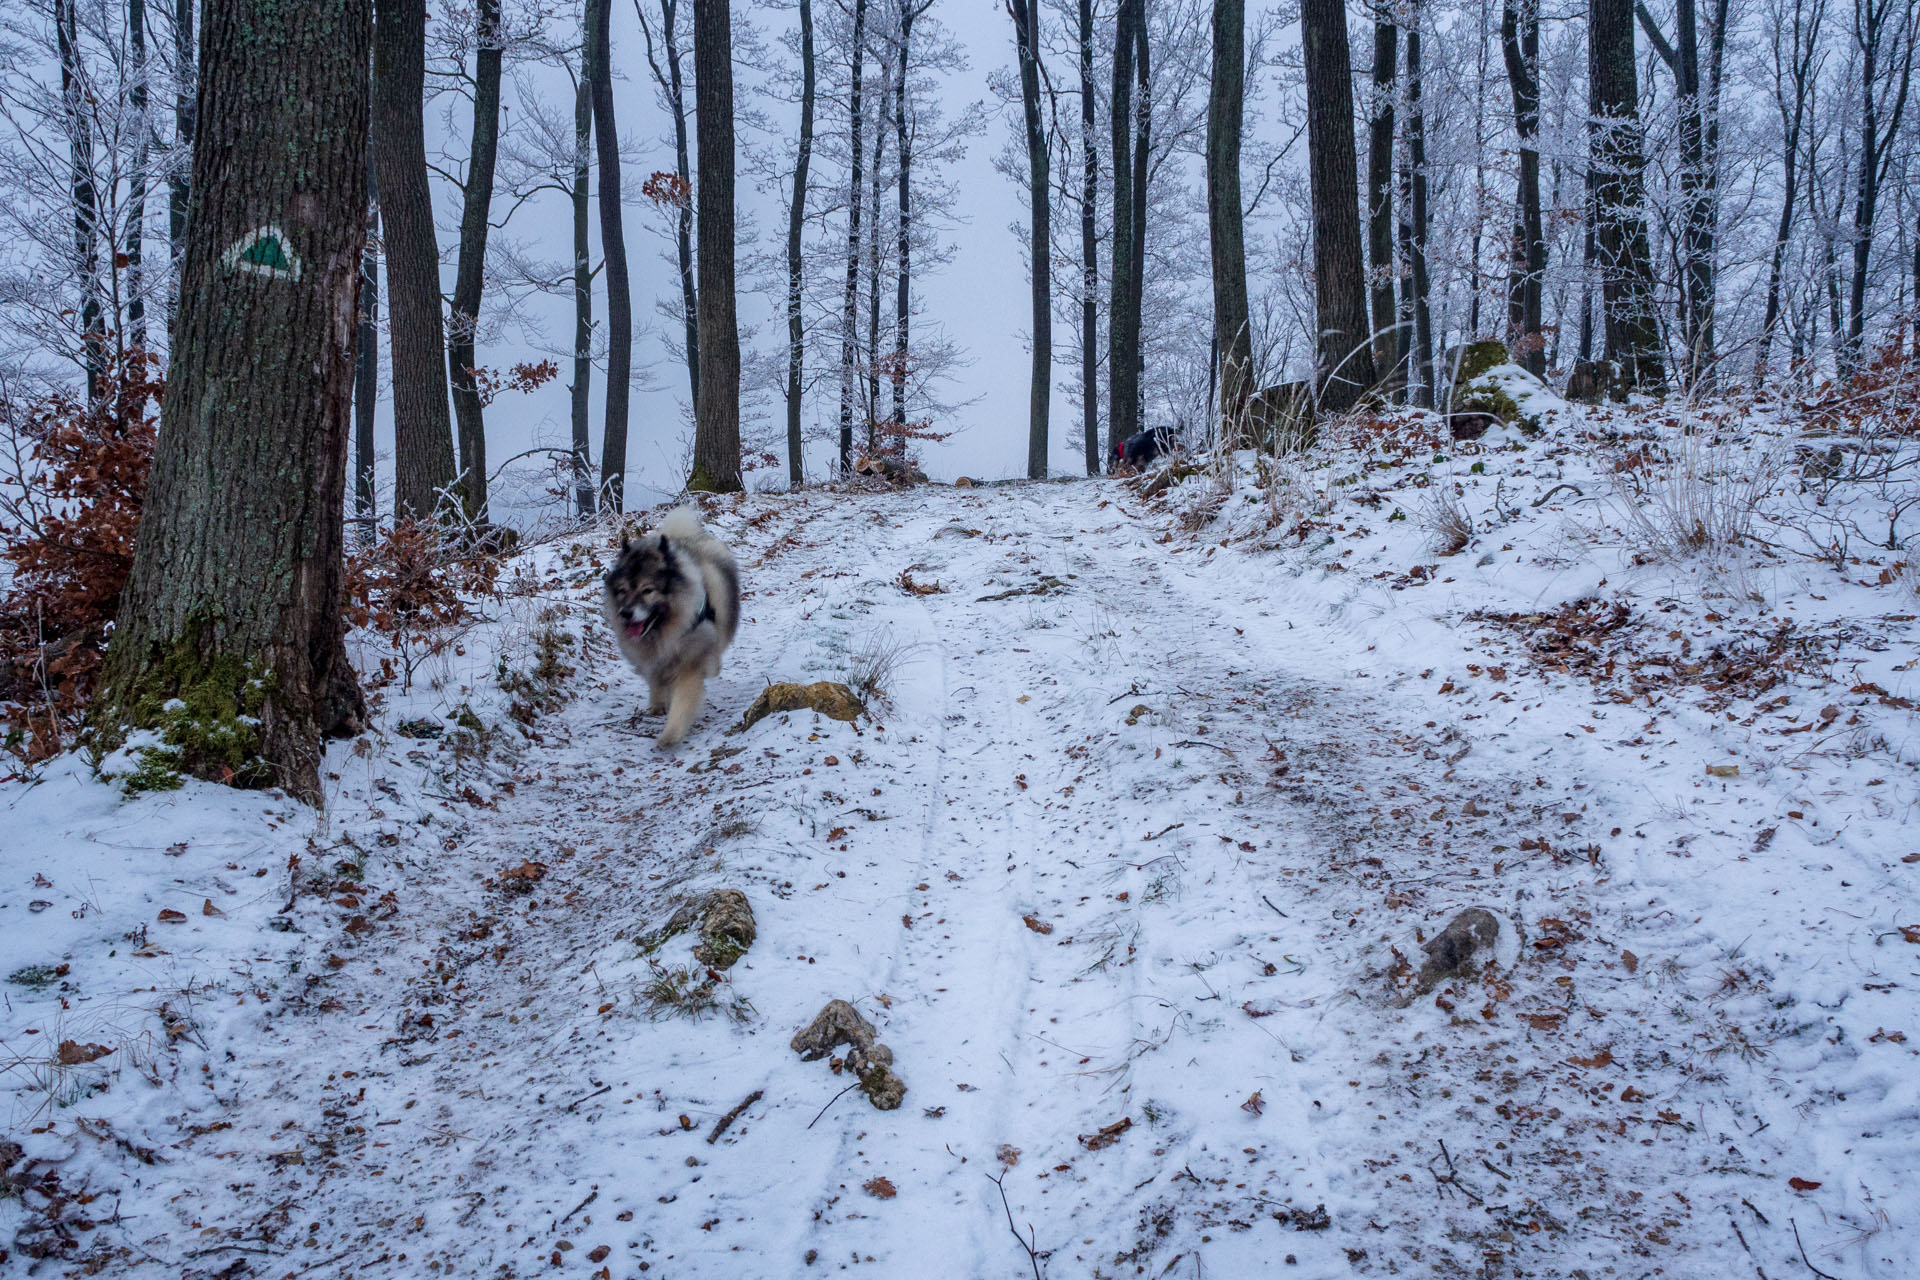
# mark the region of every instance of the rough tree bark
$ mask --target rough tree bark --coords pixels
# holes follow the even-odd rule
[[[1029,478],[1044,478],[1047,473],[1048,436],[1051,387],[1051,312],[1050,159],[1040,97],[1040,21],[1036,0],[1005,0],[1016,30],[1025,140],[1029,163],[1031,323],[1032,359],[1030,379],[1027,471]]]
[[[1863,361],[1869,267],[1879,198],[1889,170],[1900,152],[1894,141],[1899,135],[1911,84],[1920,25],[1912,0],[1855,0],[1853,38],[1858,59],[1859,99],[1856,184],[1852,221],[1852,263],[1841,374],[1846,377]]]
[[[861,235],[863,146],[862,141],[866,0],[854,0],[852,37],[849,52],[851,60],[851,85],[849,107],[851,173],[848,186],[846,280],[843,298],[839,420],[837,451],[838,473],[843,477],[851,474],[852,459]]]
[[[797,155],[789,211],[786,248],[788,279],[786,306],[788,330],[788,357],[786,391],[786,419],[789,483],[796,488],[803,482],[802,412],[804,388],[803,237],[809,166],[812,152],[817,81],[811,0],[799,0],[802,76],[801,118]]]
[[[574,333],[570,406],[572,457],[576,515],[583,519],[590,517],[596,509],[590,446],[590,393],[592,369],[592,281],[594,273],[590,254],[590,193],[589,186],[592,106],[590,41],[583,23],[582,64],[575,95],[573,171],[571,193],[574,269],[573,273]]]
[[[1717,71],[1725,41],[1726,0],[1717,0],[1710,49],[1714,87],[1710,94],[1702,91],[1696,0],[1675,0],[1675,39],[1669,43],[1643,1],[1635,4],[1635,13],[1648,40],[1674,79],[1678,101],[1682,203],[1681,254],[1681,335],[1686,354],[1685,378],[1689,385],[1710,385],[1714,366],[1714,308],[1717,223],[1717,111]]]
[[[1097,249],[1098,152],[1095,139],[1096,114],[1094,25],[1092,0],[1078,0],[1078,19],[1082,168],[1081,203],[1081,315],[1083,440],[1087,475],[1101,474],[1101,456],[1098,421],[1098,350],[1097,295],[1099,284]]]
[[[1322,411],[1337,413],[1351,408],[1375,386],[1360,228],[1351,66],[1343,0],[1302,0],[1301,23],[1307,87],[1310,186],[1313,211],[1318,338],[1317,403]]]
[[[1610,381],[1615,395],[1623,398],[1629,389],[1664,389],[1665,372],[1652,296],[1652,268],[1644,212],[1644,160],[1639,126],[1632,0],[1591,0],[1589,7],[1589,88],[1595,251],[1601,278],[1605,355],[1619,374]]]
[[[1513,234],[1513,267],[1510,274],[1508,346],[1516,362],[1538,377],[1546,371],[1546,341],[1543,329],[1543,290],[1547,255],[1540,200],[1539,111],[1539,17],[1537,0],[1507,0],[1502,11],[1501,36],[1506,72],[1512,96],[1519,157],[1517,184],[1518,216]]]
[[[1244,106],[1244,0],[1212,0],[1212,60],[1206,136],[1207,195],[1213,307],[1213,340],[1217,358],[1217,416],[1223,439],[1233,448],[1247,444],[1247,402],[1253,392],[1240,163]]]
[[[598,206],[607,294],[608,364],[605,398],[600,492],[602,508],[617,513],[623,510],[631,378],[632,338],[631,293],[624,233],[621,164],[611,77],[609,0],[587,0],[586,9],[590,55],[588,80],[591,93],[598,168]]]
[[[163,785],[174,770],[241,786],[280,785],[309,802],[319,802],[321,737],[360,728],[364,704],[343,652],[340,608],[344,499],[359,261],[365,229],[369,0],[317,0],[296,10],[270,0],[223,0],[208,7],[201,37],[200,131],[192,158],[195,203],[161,432],[135,553],[93,715],[97,746],[113,749],[137,729],[135,785]]]
[[[1398,29],[1392,11],[1384,6],[1375,12],[1369,129],[1367,215],[1369,287],[1371,293],[1374,361],[1384,387],[1398,399],[1405,396],[1405,368],[1399,357],[1395,288],[1396,273],[1392,195],[1395,116],[1393,93],[1398,54]]]
[[[460,456],[460,486],[466,519],[475,525],[487,522],[487,479],[484,411],[476,379],[476,332],[485,279],[485,261],[499,137],[502,61],[500,0],[478,0],[476,12],[476,58],[470,158],[464,191],[455,284],[449,322],[448,361]]]
[[[735,137],[730,12],[729,0],[693,0],[698,164],[698,305],[701,391],[696,408],[696,431],[690,489],[717,492],[739,492],[742,488],[739,427],[740,355],[735,300]]]
[[[894,121],[898,167],[897,196],[898,228],[894,347],[891,372],[892,388],[891,420],[903,429],[907,422],[906,402],[910,359],[912,211],[912,135],[908,111],[908,79],[913,24],[931,6],[932,0],[920,4],[902,3],[900,17],[900,39],[894,102]]]

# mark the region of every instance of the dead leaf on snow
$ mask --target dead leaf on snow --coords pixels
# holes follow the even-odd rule
[[[1613,1058],[1610,1049],[1603,1048],[1591,1057],[1572,1057],[1568,1060],[1571,1064],[1585,1068],[1598,1069],[1611,1065]]]
[[[1038,920],[1035,916],[1030,914],[1023,916],[1023,922],[1028,929],[1038,934],[1045,935],[1050,934],[1054,931],[1054,927],[1051,923]]]
[[[863,1189],[876,1198],[883,1199],[893,1199],[897,1194],[897,1190],[892,1182],[884,1176],[876,1176],[863,1184]]]
[[[1129,1116],[1103,1127],[1095,1134],[1084,1134],[1079,1136],[1079,1141],[1088,1151],[1098,1151],[1116,1142],[1133,1124]]]

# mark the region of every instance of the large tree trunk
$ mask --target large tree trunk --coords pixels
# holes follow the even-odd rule
[[[448,360],[460,455],[461,489],[466,518],[476,525],[488,521],[486,453],[483,406],[476,382],[476,333],[484,286],[485,260],[498,145],[502,64],[500,0],[478,0],[476,15],[476,59],[472,134],[459,237],[459,254],[451,309]]]
[[[364,706],[343,650],[340,608],[344,497],[359,259],[365,228],[369,6],[366,0],[318,0],[298,10],[265,0],[221,0],[204,15],[198,136],[193,161],[195,205],[163,420],[134,557],[93,714],[98,746],[113,747],[132,730],[154,730],[138,782],[170,769],[240,785],[280,785],[312,803],[320,800],[320,743],[325,733],[359,728]]]
[[[1118,446],[1140,430],[1140,329],[1143,298],[1143,190],[1136,199],[1135,184],[1144,185],[1146,141],[1144,103],[1133,100],[1137,77],[1144,91],[1145,79],[1137,62],[1146,49],[1144,0],[1117,0],[1112,91],[1111,152],[1113,203],[1112,264],[1110,286],[1108,360],[1109,399],[1108,458],[1114,457]]]
[[[683,340],[692,406],[697,410],[700,386],[697,283],[694,266],[692,180],[682,58],[677,17],[679,0],[660,0],[663,44],[667,63],[663,69],[654,58],[651,32],[642,5],[636,0],[636,7],[647,43],[647,57],[657,83],[666,97],[674,125],[676,174],[689,198],[678,206],[676,217],[676,248],[682,298]]]
[[[1036,0],[1006,0],[1016,31],[1025,138],[1029,167],[1032,356],[1029,399],[1028,478],[1046,477],[1051,386],[1051,317],[1050,158],[1040,96],[1040,18]]]
[[[379,224],[377,185],[371,141],[367,153],[366,239],[360,257],[360,273],[355,350],[354,396],[354,507],[358,539],[363,544],[373,543],[378,516],[375,480],[375,421],[379,390],[378,240]]]
[[[1543,295],[1546,249],[1540,201],[1539,124],[1539,21],[1537,0],[1507,0],[1502,12],[1501,35],[1506,70],[1513,101],[1516,134],[1519,146],[1518,217],[1514,232],[1514,259],[1509,300],[1509,348],[1516,362],[1538,377],[1546,371],[1546,343],[1543,327]]]
[[[1394,224],[1392,198],[1395,116],[1393,92],[1396,73],[1398,29],[1391,13],[1383,8],[1375,15],[1368,159],[1368,263],[1372,310],[1374,362],[1385,387],[1398,398],[1404,395],[1405,372],[1398,351],[1395,288]]]
[[[811,0],[799,0],[802,71],[802,89],[800,131],[789,212],[786,249],[788,277],[787,303],[788,357],[786,392],[786,416],[789,483],[796,488],[803,482],[802,412],[804,391],[803,236],[809,167],[812,153],[817,80]]]
[[[438,252],[425,152],[423,119],[425,0],[379,0],[374,56],[373,120],[387,259],[395,433],[396,517],[433,518],[457,482],[447,381]]]
[[[690,489],[717,492],[737,492],[743,489],[739,435],[740,355],[735,302],[735,125],[729,0],[693,0],[698,160],[698,305],[701,389],[696,409],[696,431]]]
[[[1098,424],[1098,340],[1097,295],[1099,284],[1097,245],[1098,152],[1095,139],[1096,95],[1094,80],[1095,56],[1092,0],[1078,0],[1082,170],[1081,205],[1081,315],[1083,440],[1087,475],[1101,474],[1101,455]]]
[[[1595,247],[1601,276],[1606,359],[1614,364],[1619,375],[1610,382],[1619,397],[1631,389],[1664,389],[1665,371],[1652,296],[1652,267],[1644,215],[1644,162],[1638,113],[1632,0],[1591,0],[1589,11],[1589,74],[1594,196]]]
[[[1219,397],[1216,411],[1222,439],[1230,448],[1247,445],[1247,403],[1251,394],[1251,337],[1249,329],[1243,209],[1239,173],[1244,104],[1244,0],[1212,0],[1212,57],[1206,140],[1207,194],[1214,316],[1213,339],[1219,365],[1215,382]]]
[[[1407,146],[1411,174],[1409,199],[1411,222],[1408,249],[1413,348],[1409,371],[1417,374],[1420,386],[1416,402],[1421,407],[1434,408],[1436,391],[1434,371],[1427,244],[1429,224],[1421,50],[1422,14],[1418,0],[1412,6],[1406,53],[1408,107]]]
[[[574,266],[573,276],[574,332],[570,405],[572,457],[576,515],[583,519],[592,516],[596,508],[590,449],[590,392],[592,369],[592,281],[594,273],[590,254],[590,151],[592,126],[591,45],[583,23],[582,64],[575,95],[574,146],[571,196]]]
[[[863,95],[865,54],[864,27],[868,0],[854,0],[852,37],[849,54],[851,61],[851,86],[849,109],[851,173],[848,185],[846,279],[843,298],[839,420],[837,457],[838,473],[842,476],[851,475],[857,346],[857,324],[863,182]]]
[[[175,97],[173,146],[190,154],[194,145],[195,105],[194,0],[174,0],[173,63]],[[176,315],[180,277],[185,253],[185,241],[190,189],[190,171],[187,165],[174,163],[170,179],[168,203],[169,259],[168,325],[170,330]]]
[[[598,165],[598,204],[608,303],[608,359],[600,487],[602,508],[617,513],[623,510],[631,378],[632,329],[631,294],[624,234],[621,164],[611,77],[609,0],[587,0],[586,9],[590,57],[589,74]]]
[[[1313,212],[1318,337],[1318,405],[1322,411],[1339,413],[1355,406],[1375,385],[1360,228],[1351,66],[1343,0],[1303,0],[1301,21],[1306,73],[1310,181]]]

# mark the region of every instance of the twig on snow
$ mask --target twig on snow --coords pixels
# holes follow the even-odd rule
[[[1803,1261],[1812,1273],[1823,1280],[1838,1280],[1838,1278],[1821,1270],[1812,1263],[1808,1257],[1801,1239],[1796,1220],[1790,1218],[1790,1224],[1794,1232],[1796,1243]]]
[[[565,1110],[571,1112],[581,1103],[603,1094],[611,1091],[612,1085],[604,1085],[594,1091],[567,1104]]]
[[[1144,837],[1143,841],[1151,841],[1159,838],[1174,830],[1184,827],[1185,823],[1174,823],[1156,833]]]
[[[587,1196],[556,1224],[554,1230],[558,1230],[558,1226],[563,1226],[574,1216],[597,1199],[598,1192],[596,1183]]]
[[[806,1128],[811,1129],[826,1113],[834,1103],[848,1092],[857,1087],[859,1082],[857,1080],[834,1095],[809,1124]]]
[[[1028,1256],[1035,1280],[1042,1280],[1042,1273],[1038,1259],[1038,1254],[1036,1246],[1037,1233],[1030,1222],[1029,1229],[1029,1238],[1021,1238],[1012,1218],[1010,1207],[1004,1188],[1004,1173],[1000,1176],[986,1175],[989,1181],[994,1183],[999,1191],[1010,1232]]]
[[[764,1090],[756,1089],[738,1105],[719,1119],[706,1139],[708,1145],[713,1145],[742,1113],[762,1098]]]

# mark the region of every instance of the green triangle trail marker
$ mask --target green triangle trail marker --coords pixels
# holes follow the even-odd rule
[[[223,255],[222,262],[228,268],[270,278],[299,280],[302,270],[302,263],[284,232],[276,226],[269,224],[257,228],[239,237]]]

